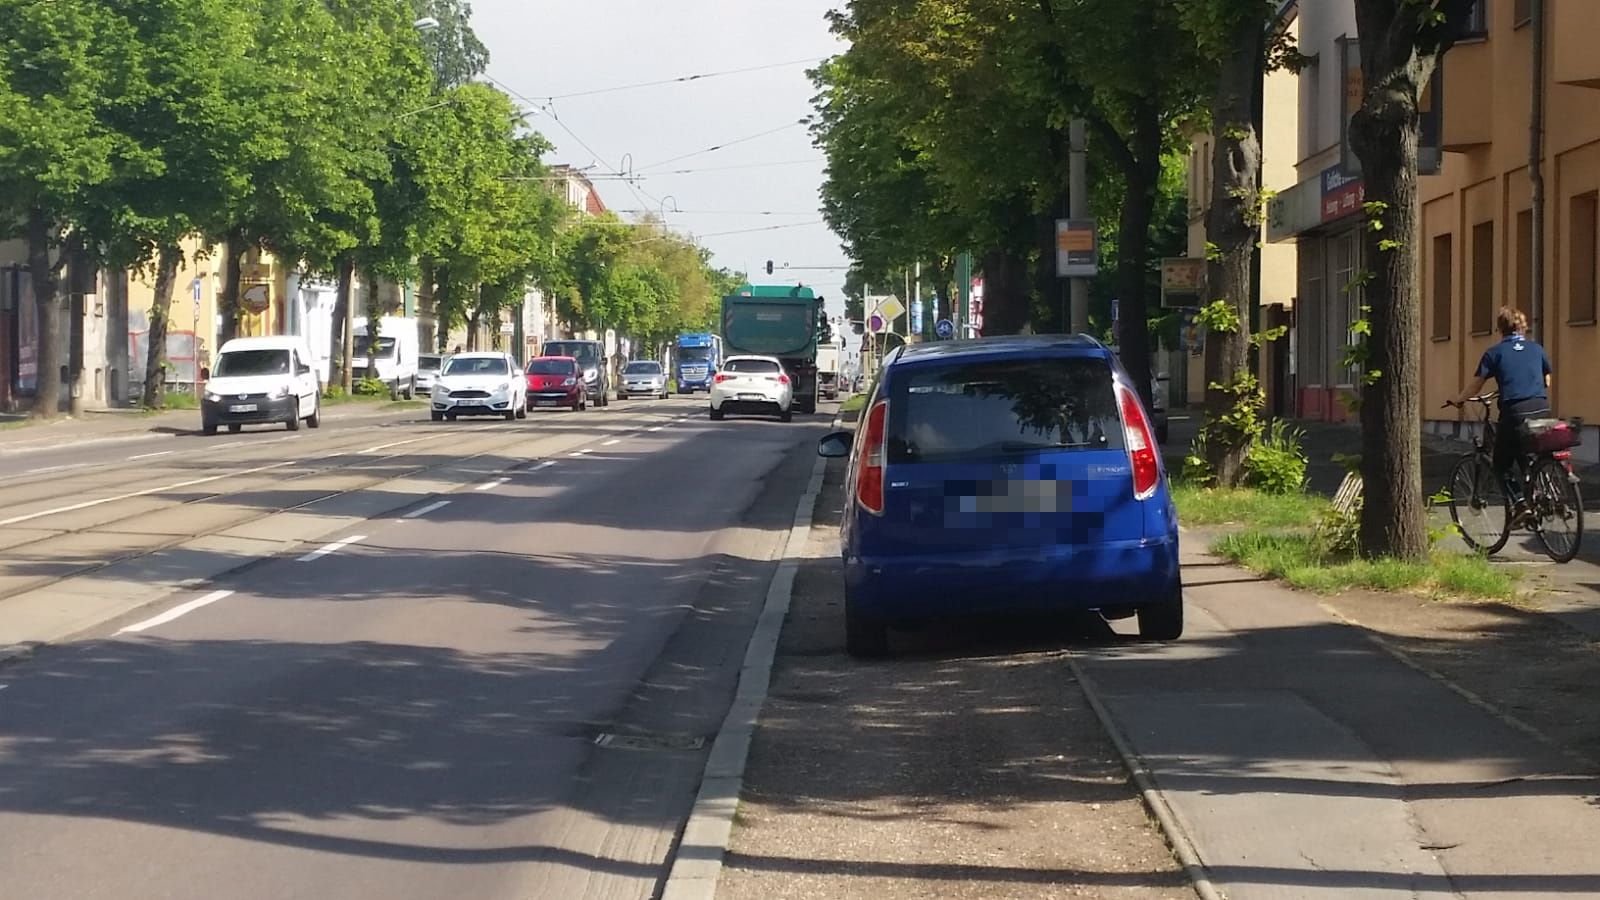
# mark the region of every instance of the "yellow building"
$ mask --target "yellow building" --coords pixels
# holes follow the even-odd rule
[[[1534,39],[1528,0],[1494,0],[1483,7],[1474,36],[1450,49],[1442,65],[1442,169],[1421,181],[1421,270],[1424,286],[1424,408],[1432,429],[1455,432],[1457,416],[1438,410],[1443,401],[1459,391],[1493,339],[1495,310],[1504,305],[1517,305],[1538,322],[1535,337],[1547,346],[1556,369],[1552,401],[1558,413],[1600,423],[1600,393],[1592,389],[1600,373],[1600,326],[1597,322],[1597,286],[1600,282],[1600,52],[1600,3],[1595,0],[1545,0],[1543,87],[1545,108],[1541,164],[1545,185],[1542,258],[1535,259],[1530,156]],[[1534,278],[1542,278],[1544,300],[1536,310],[1532,302]],[[1595,458],[1597,435],[1591,431],[1580,451]]]
[[[1262,96],[1262,187],[1269,195],[1294,186],[1297,174],[1299,121],[1299,85],[1295,74],[1284,69],[1266,74]],[[1265,243],[1265,227],[1260,255],[1262,320],[1254,326],[1258,329],[1291,322],[1297,288],[1297,260],[1294,246]],[[1210,133],[1195,134],[1189,156],[1188,207],[1189,218],[1187,256],[1193,259],[1206,258],[1206,216],[1213,190],[1214,145]],[[1270,347],[1263,357],[1264,384],[1269,393],[1269,408],[1280,415],[1292,412],[1293,354],[1289,352],[1292,335]],[[1194,405],[1203,404],[1206,385],[1202,344],[1189,340],[1181,386],[1177,371],[1172,372],[1174,390],[1182,390],[1182,396],[1173,398]],[[1297,41],[1300,27],[1297,4],[1286,3],[1276,25]]]

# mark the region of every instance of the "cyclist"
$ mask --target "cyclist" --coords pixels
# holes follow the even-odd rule
[[[1455,399],[1446,401],[1447,405],[1460,406],[1481,393],[1490,378],[1496,382],[1500,415],[1493,452],[1493,469],[1501,478],[1513,507],[1513,525],[1521,524],[1528,512],[1520,481],[1514,475],[1514,469],[1522,454],[1522,425],[1526,420],[1548,416],[1550,412],[1549,394],[1552,366],[1543,346],[1525,337],[1527,318],[1522,312],[1512,307],[1502,307],[1497,314],[1497,327],[1502,337],[1483,354],[1472,383]]]

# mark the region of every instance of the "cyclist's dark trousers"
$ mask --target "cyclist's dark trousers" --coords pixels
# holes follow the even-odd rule
[[[1522,454],[1522,421],[1548,416],[1550,411],[1548,401],[1542,398],[1527,399],[1502,404],[1493,455],[1493,468],[1504,484],[1508,497],[1518,503],[1523,499],[1520,480],[1515,475],[1515,466]]]

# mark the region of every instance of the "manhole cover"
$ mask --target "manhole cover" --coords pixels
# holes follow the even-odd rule
[[[602,733],[596,737],[594,743],[598,746],[611,749],[671,751],[699,750],[705,746],[706,738],[697,736],[658,734],[626,734]]]

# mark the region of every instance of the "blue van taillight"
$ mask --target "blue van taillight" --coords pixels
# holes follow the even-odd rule
[[[863,441],[858,453],[858,468],[856,480],[856,500],[863,509],[874,515],[882,515],[885,506],[884,485],[887,403],[886,399],[874,405],[868,413],[862,431]]]
[[[1154,435],[1142,406],[1136,394],[1125,386],[1118,383],[1117,390],[1124,428],[1125,443],[1131,462],[1135,499],[1145,500],[1153,496],[1159,483],[1159,462],[1156,455]]]

